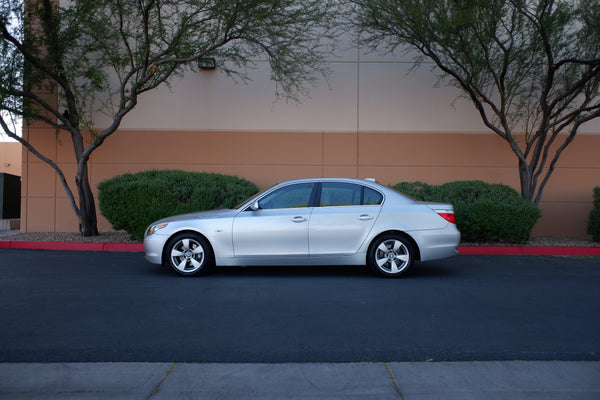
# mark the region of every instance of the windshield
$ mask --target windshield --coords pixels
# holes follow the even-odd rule
[[[240,208],[245,204],[256,198],[257,198],[267,191],[268,190],[272,188],[270,188],[265,190],[264,190],[244,200],[235,206],[230,209],[236,210]]]

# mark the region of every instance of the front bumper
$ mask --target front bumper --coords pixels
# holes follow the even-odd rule
[[[145,237],[143,242],[144,246],[145,256],[146,260],[151,263],[158,264],[162,264],[162,253],[165,242],[168,237],[164,235],[160,235],[155,233],[155,234]]]

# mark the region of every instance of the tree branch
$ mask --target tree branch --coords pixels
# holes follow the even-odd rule
[[[8,136],[22,144],[30,152],[42,161],[48,164],[58,175],[62,185],[66,192],[71,206],[78,218],[80,217],[80,211],[76,203],[72,192],[62,171],[54,161],[41,154],[35,147],[11,130],[2,116],[0,116],[0,125]]]

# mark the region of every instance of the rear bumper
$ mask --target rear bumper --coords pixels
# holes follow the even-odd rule
[[[460,241],[460,233],[454,224],[449,224],[443,229],[411,232],[412,236],[416,240],[419,247],[421,261],[425,261],[445,258],[454,256],[458,254],[458,248]]]

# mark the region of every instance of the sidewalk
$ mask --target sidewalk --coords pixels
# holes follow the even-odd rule
[[[600,400],[600,362],[516,362],[391,363],[249,364],[135,363],[13,364],[0,364],[0,399],[206,399],[335,399],[474,400],[517,399],[562,400],[575,399]]]

